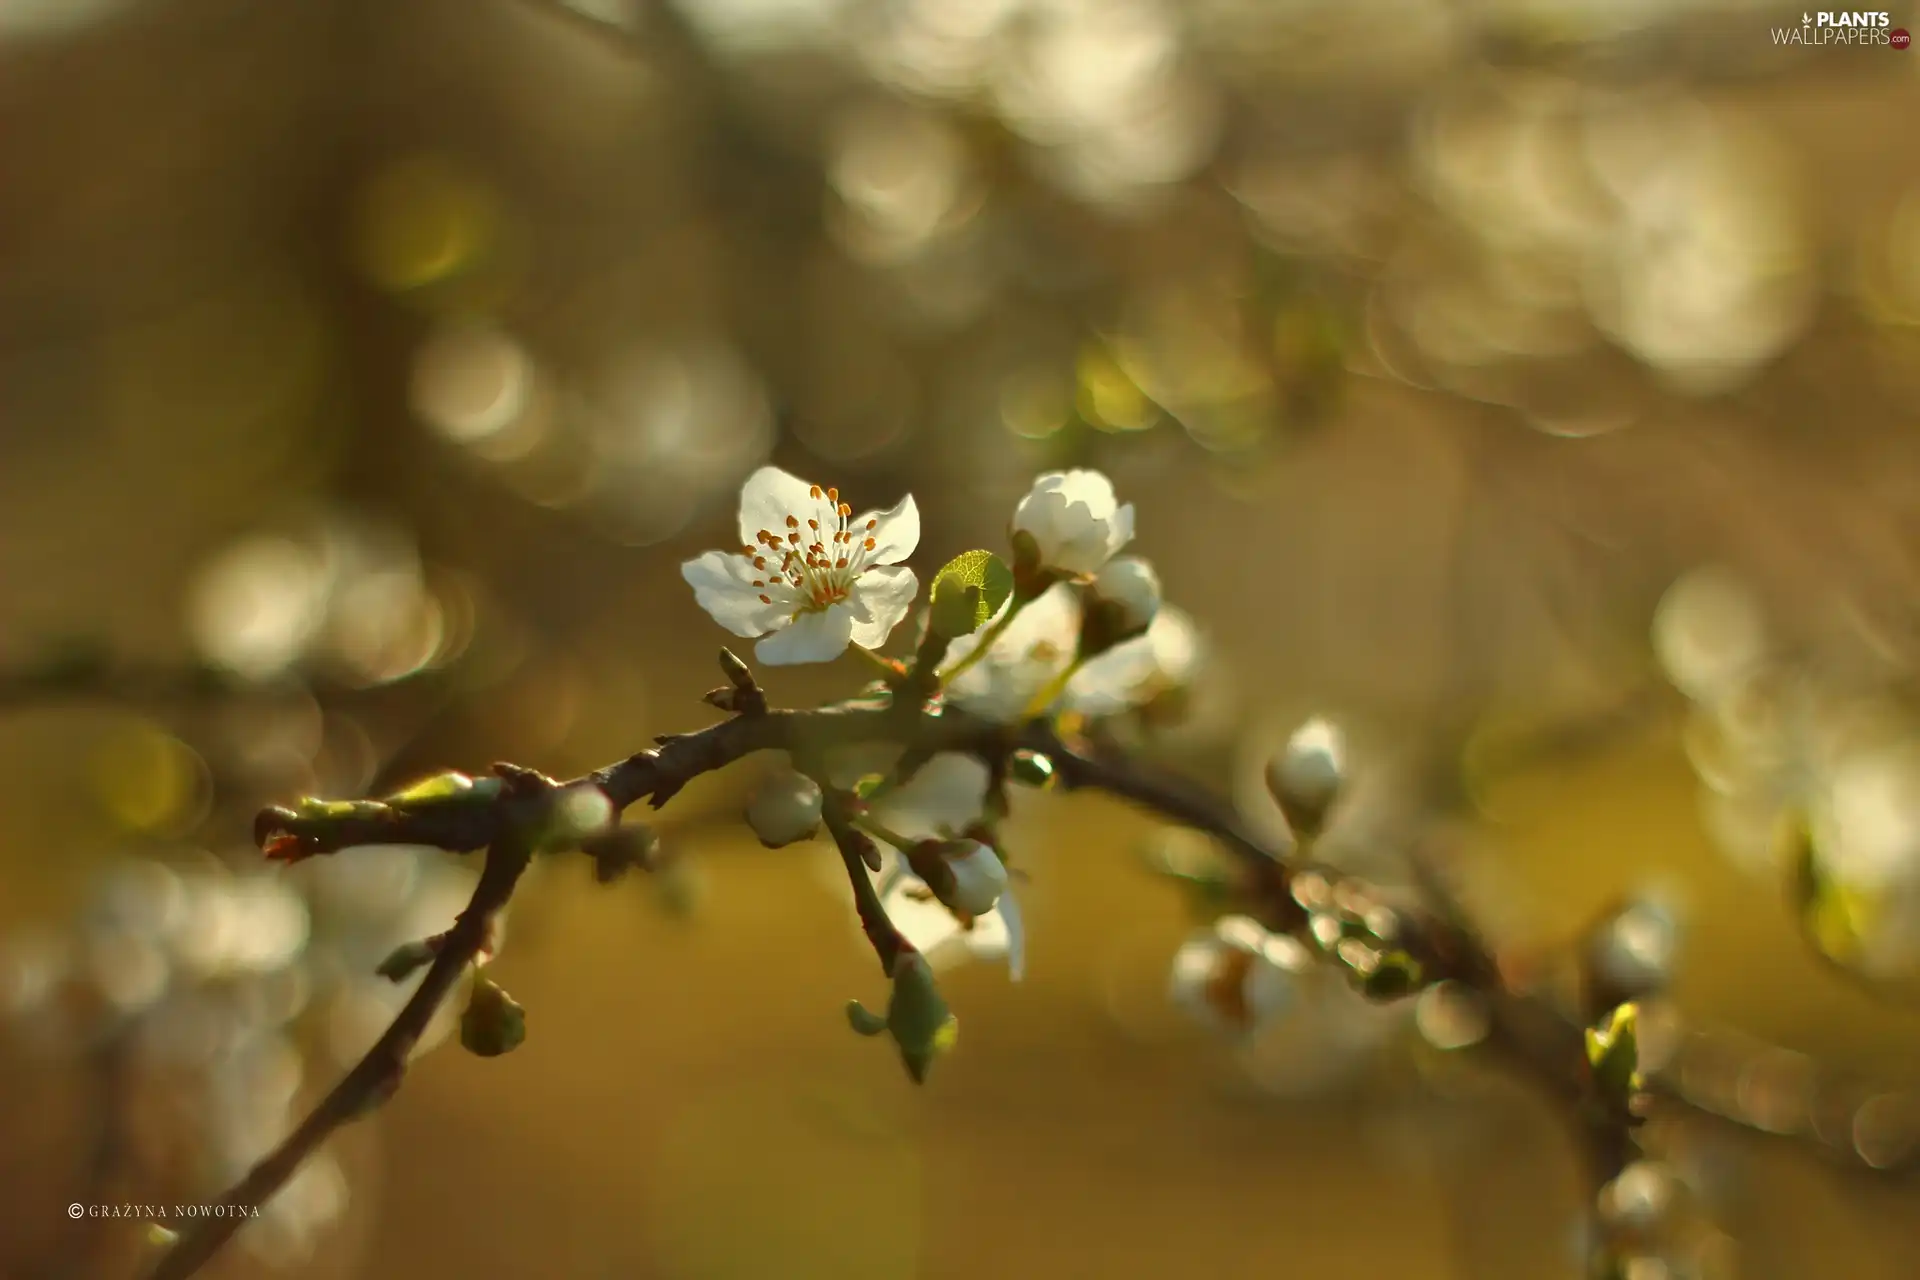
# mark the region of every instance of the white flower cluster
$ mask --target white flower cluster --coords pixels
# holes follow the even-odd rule
[[[1110,717],[1189,687],[1203,659],[1200,638],[1188,616],[1163,604],[1160,577],[1143,558],[1118,555],[1134,537],[1134,508],[1119,502],[1109,479],[1094,470],[1042,474],[1016,506],[1009,525],[1011,590],[997,612],[973,633],[954,637],[937,654],[936,686],[947,703],[986,720],[1011,723],[1070,713],[1085,718]],[[773,665],[831,661],[851,647],[878,649],[910,610],[920,582],[903,563],[917,548],[921,523],[911,495],[890,510],[854,515],[839,493],[766,466],[747,479],[741,497],[738,551],[711,551],[682,565],[699,604],[733,634],[755,639],[758,660]],[[1019,906],[987,816],[988,770],[980,761],[958,754],[936,756],[874,808],[869,824],[896,848],[886,856],[876,886],[895,926],[934,964],[975,956],[1004,957],[1015,980],[1023,969],[1024,940]],[[820,823],[820,795],[810,782],[777,779],[756,796],[747,818],[764,843],[775,846],[808,839]]]
[[[1134,536],[1134,508],[1118,501],[1110,480],[1095,470],[1074,470],[1042,474],[1016,506],[1009,526],[1016,591],[982,629],[951,644],[941,668],[948,701],[984,718],[1011,721],[1068,711],[1091,717],[1109,716],[1191,685],[1203,658],[1200,638],[1189,616],[1162,604],[1160,577],[1143,558],[1117,555]],[[920,582],[903,563],[919,545],[920,517],[911,495],[890,510],[854,515],[837,490],[809,483],[771,466],[751,475],[741,494],[739,551],[711,551],[682,566],[699,604],[732,633],[757,640],[756,656],[768,666],[830,661],[852,646],[879,648],[910,609]]]

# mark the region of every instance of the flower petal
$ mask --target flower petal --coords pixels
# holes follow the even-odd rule
[[[710,551],[682,565],[682,577],[694,590],[696,602],[722,626],[735,635],[751,638],[761,636],[781,626],[791,614],[791,604],[782,599],[790,593],[783,590],[777,594],[753,587],[747,575],[749,564],[740,556],[718,551]],[[774,602],[765,604],[759,597],[766,593]]]
[[[945,751],[932,757],[904,784],[882,797],[876,804],[877,815],[891,828],[909,837],[924,838],[953,836],[981,818],[990,781],[989,768],[973,755]]]
[[[995,911],[1001,920],[1006,932],[1006,958],[1010,980],[1016,982],[1023,980],[1025,970],[1024,923],[1015,893],[1010,887],[999,896]]]
[[[921,523],[915,500],[910,493],[891,509],[884,511],[869,511],[855,518],[851,526],[858,536],[870,520],[876,522],[874,528],[865,532],[864,536],[873,538],[877,546],[866,557],[867,563],[879,565],[896,564],[910,556],[916,549],[921,533]]]
[[[1114,511],[1109,523],[1109,554],[1116,553],[1133,540],[1135,529],[1135,507],[1129,503],[1120,506]]]
[[[852,643],[874,650],[884,644],[892,630],[907,614],[917,593],[917,578],[911,570],[901,566],[882,566],[865,571],[853,584],[847,604],[853,616]]]
[[[1160,669],[1151,638],[1144,634],[1120,644],[1092,659],[1072,677],[1063,700],[1070,709],[1091,717],[1111,716],[1127,709],[1145,697]]]
[[[951,945],[962,941],[963,927],[949,910],[932,897],[923,881],[904,870],[897,870],[880,878],[877,891],[889,918],[905,939],[938,967],[946,967],[965,954],[964,947],[956,954],[948,950]]]
[[[763,466],[754,472],[743,484],[739,517],[739,535],[743,545],[755,544],[758,533],[763,530],[774,532],[784,537],[787,531],[786,518],[802,510],[804,504],[813,504],[810,484],[777,467]]]
[[[802,612],[790,625],[760,640],[754,649],[757,659],[768,666],[793,665],[830,661],[842,654],[849,643],[853,621],[851,611],[844,605],[835,605],[825,610]]]

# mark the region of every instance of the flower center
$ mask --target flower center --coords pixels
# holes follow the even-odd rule
[[[796,512],[786,515],[784,531],[759,530],[755,545],[742,546],[741,554],[756,574],[751,586],[762,590],[761,603],[775,603],[768,589],[783,588],[798,596],[795,613],[816,612],[846,600],[876,547],[877,519],[867,519],[859,529],[851,523],[851,507],[840,501],[838,489],[811,486],[809,502]]]

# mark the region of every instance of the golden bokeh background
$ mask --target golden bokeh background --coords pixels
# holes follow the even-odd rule
[[[1411,849],[1437,851],[1503,948],[1564,947],[1618,894],[1656,891],[1684,920],[1673,1006],[1737,1035],[1695,1085],[1744,1115],[1822,1135],[1799,1145],[1705,1121],[1662,1128],[1672,1247],[1630,1277],[1909,1277],[1920,1258],[1920,1204],[1898,1166],[1920,1145],[1916,1017],[1898,997],[1920,960],[1920,732],[1914,713],[1920,547],[1920,53],[1782,42],[1804,15],[1741,0],[457,0],[0,0],[0,1276],[134,1275],[143,1246],[132,1222],[68,1221],[64,1204],[210,1200],[370,1041],[401,996],[370,973],[387,948],[444,926],[467,892],[460,859],[408,850],[266,874],[247,838],[254,810],[301,794],[376,795],[431,770],[511,759],[561,777],[703,723],[720,630],[696,609],[677,566],[729,532],[739,481],[769,459],[878,507],[912,490],[927,520],[916,569],[998,539],[1033,473],[1097,465],[1139,509],[1140,547],[1209,640],[1189,719],[1151,747],[1271,824],[1260,763],[1310,713],[1348,725],[1357,768],[1339,855],[1390,877]],[[1166,967],[1194,919],[1140,855],[1166,832],[1101,797],[1032,797],[1012,837],[1032,875],[1028,980],[976,963],[943,977],[964,1032],[924,1089],[844,1026],[839,1005],[879,986],[829,857],[763,849],[734,820],[763,762],[690,786],[660,817],[675,873],[599,888],[581,865],[542,865],[516,901],[499,977],[530,1010],[528,1044],[500,1061],[432,1051],[378,1120],[349,1130],[217,1275],[765,1278],[1577,1275],[1582,1188],[1561,1122],[1524,1091],[1435,1048],[1428,1020],[1313,986],[1252,1052],[1232,1052],[1170,1007]],[[1783,804],[1827,795],[1862,966],[1897,988],[1874,1000],[1821,964],[1797,936],[1770,834]],[[842,695],[864,678],[849,663],[762,673],[786,705]],[[1804,1053],[1875,1086],[1813,1087]]]

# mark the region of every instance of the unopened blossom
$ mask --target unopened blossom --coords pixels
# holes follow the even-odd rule
[[[1144,635],[1161,607],[1162,594],[1158,575],[1147,561],[1138,557],[1117,557],[1102,568],[1087,588],[1080,644],[1081,651],[1090,656],[1104,652],[1125,641]]]
[[[926,843],[912,851],[908,862],[949,909],[965,918],[977,917],[993,909],[1009,883],[1006,868],[993,848],[976,839],[962,839]]]
[[[1031,576],[1050,574],[1082,579],[1098,572],[1134,535],[1134,506],[1118,503],[1111,481],[1099,471],[1078,469],[1041,475],[1017,505],[1011,524],[1016,553],[1016,572]]]
[[[768,777],[758,788],[749,802],[745,816],[749,825],[764,846],[778,848],[811,838],[822,822],[823,798],[820,788],[814,781],[795,771],[787,770]]]
[[[1011,980],[1020,981],[1024,975],[1024,927],[1019,903],[1011,887],[1001,890],[991,910],[962,921],[902,861],[896,861],[878,879],[878,892],[890,919],[903,936],[939,970],[970,959],[1005,960]]]
[[[758,639],[754,654],[765,665],[783,665],[827,661],[841,655],[850,643],[869,649],[881,646],[909,609],[919,586],[913,571],[899,565],[917,548],[921,522],[911,494],[890,510],[853,514],[836,489],[810,484],[770,465],[757,470],[743,485],[739,518],[740,550],[708,552],[682,565],[683,578],[694,588],[697,602],[724,627],[738,636]]]
[[[1297,973],[1311,962],[1301,945],[1283,935],[1271,934],[1250,917],[1230,916],[1217,921],[1213,927],[1193,935],[1175,954],[1169,987],[1171,999],[1205,1025],[1236,1038],[1249,1038],[1296,1001]]]
[[[1316,717],[1296,730],[1278,757],[1267,766],[1266,783],[1296,836],[1311,837],[1318,834],[1344,783],[1345,757],[1344,737],[1335,725]]]
[[[1132,632],[1143,632],[1150,625],[1162,604],[1161,582],[1150,563],[1141,557],[1127,556],[1113,559],[1096,576],[1089,590],[1094,599],[1114,605],[1121,611]]]
[[[1011,978],[1018,981],[1024,974],[1024,933],[1019,906],[997,855],[983,845],[978,846],[995,866],[979,862],[964,864],[968,879],[965,898],[957,897],[955,907],[943,902],[897,851],[887,850],[875,884],[894,926],[939,970],[968,959],[1006,960]],[[962,834],[982,819],[991,776],[985,763],[965,753],[940,753],[928,760],[909,780],[874,805],[874,816],[891,830],[911,839],[949,842],[956,847],[975,845]],[[1001,883],[984,910],[966,910],[978,907],[997,870]]]

